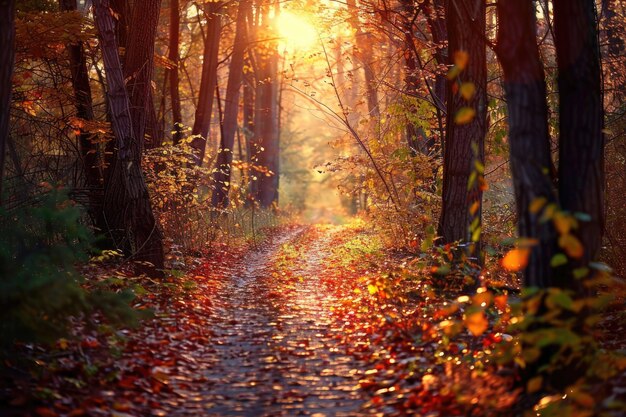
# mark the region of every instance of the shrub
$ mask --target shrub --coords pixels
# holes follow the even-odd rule
[[[69,200],[63,190],[53,189],[45,193],[36,206],[15,212],[7,212],[0,208],[0,335],[0,352],[11,347],[17,342],[51,342],[68,333],[68,327],[71,317],[89,319],[96,311],[100,311],[114,323],[134,321],[135,316],[128,304],[130,293],[116,294],[100,290],[88,292],[80,285],[85,281],[76,268],[77,263],[88,261],[93,250],[94,236],[80,222],[81,211]]]

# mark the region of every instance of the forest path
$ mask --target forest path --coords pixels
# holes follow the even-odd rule
[[[359,379],[364,370],[352,355],[345,354],[338,344],[338,335],[341,330],[331,312],[340,301],[320,282],[319,272],[331,251],[330,245],[333,234],[341,227],[327,227],[323,233],[311,233],[314,228],[302,226],[282,232],[260,250],[249,252],[223,281],[213,297],[212,313],[207,322],[211,334],[209,347],[197,360],[202,362],[203,375],[206,379],[205,388],[193,395],[184,395],[188,400],[175,415],[199,414],[214,416],[356,416],[366,414],[362,407],[365,402],[357,388]]]

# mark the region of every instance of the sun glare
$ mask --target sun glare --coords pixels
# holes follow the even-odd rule
[[[296,52],[312,48],[318,41],[318,34],[315,28],[306,17],[283,10],[278,18],[277,23],[277,30],[281,39],[280,43],[287,49],[292,52]]]

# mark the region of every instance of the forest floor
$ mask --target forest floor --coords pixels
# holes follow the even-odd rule
[[[155,312],[136,329],[115,330],[79,328],[76,339],[62,340],[52,352],[27,345],[40,368],[29,375],[14,375],[14,384],[0,393],[0,415],[51,417],[106,416],[117,417],[146,416],[343,416],[382,415],[461,416],[514,415],[510,408],[519,394],[514,376],[491,364],[484,354],[497,340],[495,332],[483,331],[480,337],[462,336],[452,343],[444,343],[436,324],[448,313],[449,294],[434,294],[424,282],[402,281],[403,296],[389,297],[384,284],[406,278],[391,272],[405,260],[400,254],[381,256],[376,235],[365,227],[320,225],[285,227],[271,234],[260,247],[235,249],[223,247],[201,261],[192,272],[163,284],[119,274],[120,285],[142,289],[134,307]]]

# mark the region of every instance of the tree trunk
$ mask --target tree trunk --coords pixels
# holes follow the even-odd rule
[[[528,264],[524,272],[524,287],[538,286],[543,288],[554,286],[556,278],[549,263],[556,252],[556,233],[551,223],[540,221],[541,213],[530,211],[531,202],[544,198],[547,204],[557,204],[556,195],[552,179],[549,174],[551,165],[550,140],[548,126],[548,111],[544,71],[537,46],[535,9],[532,1],[499,1],[497,7],[499,26],[496,51],[503,69],[504,87],[507,99],[510,155],[510,161],[516,199],[519,236],[538,240],[538,244],[532,246]]]
[[[210,2],[205,5],[205,11],[207,18],[207,26],[208,32],[205,40],[201,81],[198,104],[196,111],[192,134],[194,137],[191,144],[198,167],[202,165],[206,150],[206,146],[210,128],[215,90],[217,85],[217,76],[218,54],[221,30],[221,17],[219,12],[223,5],[221,1]]]
[[[130,4],[129,4],[128,0],[110,0],[110,6],[114,14],[114,18],[116,21],[116,25],[115,33],[119,49],[120,48],[126,48],[128,44],[129,22],[128,18],[131,14]],[[121,58],[122,65],[124,62],[125,53]]]
[[[141,168],[141,136],[136,135],[144,130],[141,126],[133,128],[134,121],[128,92],[124,82],[124,76],[119,58],[117,41],[115,37],[115,22],[107,0],[93,0],[94,15],[100,41],[106,75],[110,117],[116,145],[112,169],[105,186],[105,194],[104,211],[113,241],[138,263],[138,272],[144,272],[154,276],[160,276],[164,263],[161,233],[154,218],[147,189]],[[145,63],[131,81],[136,100],[135,104],[141,105],[141,90],[144,104],[147,96],[145,79],[150,80],[151,64]],[[141,38],[147,42],[155,29],[144,28]],[[152,10],[152,23],[157,24]],[[145,109],[142,107],[134,112]],[[129,60],[134,58],[128,55]]]
[[[156,124],[156,117],[152,117],[154,110],[154,104],[152,100],[152,80],[154,57],[154,48],[161,0],[145,0],[140,4],[135,4],[131,21],[142,23],[131,26],[125,55],[124,74],[130,102],[130,106],[135,143],[133,145],[136,151],[134,155],[136,163],[140,163],[141,156],[143,150],[148,122]],[[149,126],[152,134],[156,131],[155,126]]]
[[[378,102],[378,94],[374,69],[372,65],[373,55],[372,47],[373,41],[370,32],[363,31],[361,22],[359,21],[358,10],[355,0],[346,0],[346,4],[350,15],[349,22],[355,31],[355,39],[356,47],[354,51],[354,56],[358,62],[362,65],[365,79],[367,100],[369,117],[373,120],[378,119],[380,112]]]
[[[438,233],[442,238],[442,243],[449,243],[457,241],[466,242],[474,241],[471,252],[473,256],[480,256],[480,233],[482,210],[482,194],[481,173],[476,165],[484,166],[484,139],[487,131],[486,56],[486,46],[484,40],[486,12],[485,1],[461,0],[455,2],[455,7],[450,6],[447,12],[447,28],[449,39],[449,51],[452,56],[462,51],[470,55],[466,68],[452,82],[459,83],[472,83],[475,87],[475,93],[469,101],[457,94],[452,88],[448,88],[446,132],[444,151],[442,207]],[[460,122],[455,120],[461,109],[469,107],[475,111],[475,116],[468,121]],[[478,177],[470,186],[469,181],[474,174]]]
[[[401,0],[404,35],[405,80],[405,89],[409,96],[409,100],[413,100],[419,93],[420,83],[420,79],[418,75],[418,63],[417,50],[414,40],[414,22],[417,10],[412,0]],[[423,128],[413,122],[408,121],[406,127],[407,144],[412,155],[414,156],[420,153],[424,155],[429,155],[434,144],[433,138],[427,138]],[[418,112],[416,106],[412,105],[408,110],[412,113]]]
[[[222,124],[222,134],[220,147],[218,151],[216,167],[214,177],[215,189],[212,196],[212,205],[217,208],[227,208],[229,204],[228,194],[230,189],[234,142],[238,125],[239,103],[240,92],[243,79],[244,58],[247,41],[246,28],[246,18],[250,5],[249,0],[242,0],[239,5],[233,53],[229,69],[229,75],[226,93],[224,113]]]
[[[164,132],[160,125],[154,101],[154,94],[151,87],[148,92],[148,98],[146,102],[146,116],[144,140],[144,147],[147,149],[154,149],[162,146],[164,137]]]
[[[168,70],[169,80],[170,96],[172,108],[173,140],[173,144],[178,144],[182,138],[182,115],[179,88],[179,67],[180,55],[179,51],[180,35],[180,7],[179,0],[170,0],[170,19],[169,52],[168,57],[171,62],[175,64],[175,68]]]
[[[436,61],[439,65],[444,65],[448,63],[448,49],[446,45],[448,38],[445,15],[446,15],[447,0],[433,0],[424,4],[430,6],[426,11],[427,20],[436,50],[434,54]],[[444,73],[437,73],[435,80],[434,97],[437,109],[441,114],[445,110],[447,95],[447,85],[446,78]]]
[[[0,0],[0,206],[2,203],[2,193],[4,177],[4,171],[5,159],[10,130],[9,128],[11,96],[12,90],[12,80],[15,57],[15,4],[14,0]]]
[[[573,213],[580,212],[590,216],[590,222],[581,221],[578,233],[585,249],[584,255],[580,261],[583,266],[595,259],[601,246],[605,219],[604,135],[602,131],[604,116],[602,97],[600,58],[596,21],[595,6],[593,0],[554,0],[554,11],[555,42],[557,55],[560,110],[559,115],[560,136],[559,141],[559,196],[562,208]]]
[[[78,136],[80,153],[82,158],[83,170],[87,185],[90,190],[88,211],[97,229],[103,232],[107,229],[102,210],[103,205],[102,194],[96,191],[104,187],[102,168],[104,164],[102,152],[94,141],[94,135],[88,132],[81,132]],[[85,51],[82,41],[67,46],[77,118],[89,121],[94,120],[93,104]],[[62,11],[77,11],[77,0],[61,0],[60,5]]]
[[[264,172],[258,172],[257,188],[255,198],[262,208],[268,208],[278,201],[279,169],[278,102],[278,56],[275,45],[267,45],[268,51],[257,55],[257,84],[255,106],[255,135],[253,141],[252,150],[256,156],[256,164],[263,168]],[[263,25],[269,29],[272,23],[268,10],[264,10],[263,17]]]

